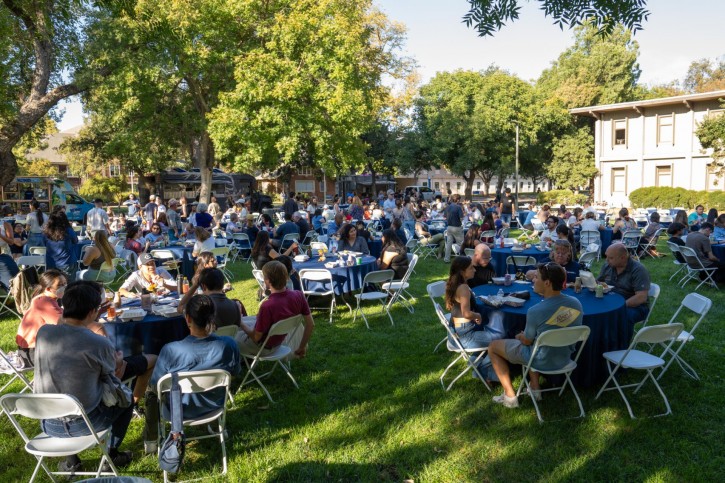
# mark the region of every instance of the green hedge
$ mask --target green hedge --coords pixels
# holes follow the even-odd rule
[[[581,205],[588,199],[588,195],[583,193],[574,193],[573,191],[564,189],[560,190],[554,190],[538,193],[537,198],[537,203],[540,205],[545,203],[551,205],[559,205],[563,204],[568,206],[575,205]]]
[[[683,207],[687,209],[692,209],[696,206],[701,204],[707,209],[715,207],[719,210],[725,208],[725,192],[721,191],[712,191],[714,192],[688,190],[683,188],[661,187],[647,187],[634,190],[629,196],[630,202],[633,208],[645,208],[649,207],[666,208]]]

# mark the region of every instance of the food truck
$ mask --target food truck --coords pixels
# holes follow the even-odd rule
[[[71,185],[65,180],[46,177],[17,177],[5,187],[0,187],[0,193],[2,204],[9,205],[15,214],[27,214],[30,210],[30,203],[33,199],[39,202],[43,211],[48,214],[55,205],[65,205],[67,218],[71,221],[84,222],[87,212],[95,206],[77,194]]]

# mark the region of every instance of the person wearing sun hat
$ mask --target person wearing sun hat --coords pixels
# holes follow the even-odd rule
[[[176,282],[169,272],[164,267],[156,267],[156,263],[153,257],[147,253],[143,253],[137,257],[139,269],[131,274],[119,289],[119,293],[123,296],[128,297],[138,297],[141,290],[149,290],[150,287],[164,287],[171,290],[176,290]]]

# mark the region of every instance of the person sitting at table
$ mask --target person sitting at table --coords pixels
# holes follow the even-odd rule
[[[583,212],[582,208],[578,207],[573,210],[573,211],[570,217],[568,218],[566,223],[569,228],[573,230],[575,227],[580,226],[583,220]]]
[[[214,222],[214,218],[208,212],[208,205],[205,203],[198,203],[196,207],[196,213],[190,216],[190,222],[196,227],[200,227],[206,229],[211,229]]]
[[[49,269],[39,276],[39,284],[35,286],[29,308],[24,313],[17,330],[16,339],[18,350],[28,366],[34,366],[34,356],[37,332],[43,325],[50,324],[56,325],[64,313],[58,303],[58,299],[62,297],[67,285],[67,277],[57,269]]]
[[[164,239],[162,231],[161,226],[158,222],[152,222],[151,229],[148,234],[145,235],[145,240],[152,244]]]
[[[216,242],[209,231],[201,227],[197,226],[194,230],[196,241],[193,247],[192,252],[192,257],[197,257],[200,253],[213,250],[216,246]]]
[[[13,257],[16,259],[23,255],[25,246],[28,240],[28,235],[25,230],[22,224],[16,223],[13,228],[13,244],[9,244],[10,251]]]
[[[569,241],[564,239],[554,240],[554,243],[549,258],[542,260],[542,264],[552,262],[564,267],[566,273],[566,277],[562,291],[566,286],[567,281],[573,283],[579,275],[580,269],[580,265],[574,258],[573,247]],[[537,268],[526,272],[526,278],[531,281],[537,276]]]
[[[284,265],[287,271],[288,275],[287,289],[292,290],[303,291],[302,287],[301,280],[298,274],[294,268],[292,260],[289,256],[284,255],[280,255],[276,260]]]
[[[503,394],[493,397],[493,401],[509,408],[518,408],[518,400],[511,381],[508,363],[519,364],[527,364],[531,357],[532,347],[537,337],[546,331],[582,325],[583,307],[577,298],[560,293],[566,279],[565,269],[555,263],[539,264],[534,279],[534,291],[545,299],[533,306],[527,312],[525,329],[512,339],[497,340],[490,343],[488,352],[494,370],[504,390]],[[541,370],[555,370],[569,364],[571,355],[575,349],[574,345],[538,351],[536,358],[533,362],[533,366]],[[538,372],[530,370],[530,385],[533,397],[540,401],[541,397]]]
[[[545,227],[540,236],[541,241],[552,241],[558,239],[558,235],[556,233],[556,229],[558,225],[558,218],[555,216],[549,216],[546,220]]]
[[[394,271],[394,280],[402,280],[408,269],[409,263],[407,256],[407,251],[404,244],[393,229],[390,228],[383,231],[381,255],[377,262],[379,269],[382,270],[390,268]]]
[[[112,282],[115,277],[115,270],[113,270],[113,260],[116,255],[115,251],[108,241],[108,236],[106,232],[102,230],[97,230],[94,236],[94,245],[89,246],[86,250],[81,263],[89,268],[80,271],[78,276],[79,280],[85,280],[98,281],[106,283]],[[105,262],[105,270],[102,269]]]
[[[232,237],[235,233],[239,233],[243,230],[238,224],[239,218],[236,212],[230,214],[225,231],[228,237]]]
[[[496,275],[491,256],[491,249],[485,243],[479,243],[474,250],[474,255],[472,258],[472,263],[475,270],[473,277],[467,281],[469,287],[474,288],[478,286],[490,283]]]
[[[372,239],[371,233],[366,229],[365,224],[363,220],[358,220],[355,225],[357,232],[357,237],[365,240],[366,244],[370,242]]]
[[[288,273],[283,264],[277,261],[271,261],[263,267],[264,283],[271,293],[267,299],[260,305],[254,327],[248,327],[242,323],[241,330],[235,338],[242,354],[256,354],[260,349],[260,344],[264,342],[272,326],[278,322],[297,315],[303,315],[304,330],[301,341],[295,352],[296,356],[303,358],[307,352],[307,346],[314,329],[314,322],[306,299],[301,291],[287,290]],[[271,352],[285,340],[284,334],[269,339],[262,354]]]
[[[332,236],[336,235],[339,230],[342,226],[343,222],[343,217],[342,213],[338,213],[334,215],[333,220],[328,222],[327,233],[328,236]]]
[[[624,297],[628,321],[633,324],[644,320],[649,312],[648,299],[648,294],[650,287],[650,276],[646,269],[640,262],[633,260],[624,244],[620,243],[614,243],[607,248],[605,253],[606,263],[602,266],[600,274],[596,281],[603,282],[607,286],[611,286],[613,291]]]
[[[725,262],[720,261],[718,257],[713,254],[710,239],[714,225],[706,222],[702,222],[698,231],[694,231],[687,235],[685,243],[686,246],[693,249],[704,267],[707,268],[718,267],[711,277],[718,283],[725,281]],[[688,263],[691,268],[701,268],[696,263]],[[699,274],[702,280],[704,273]]]
[[[298,225],[292,221],[293,214],[285,213],[284,216],[285,221],[277,227],[274,237],[271,241],[272,246],[278,249],[281,247],[283,240],[286,235],[291,235],[295,234],[300,235],[300,230]]]
[[[265,231],[269,234],[274,234],[274,223],[270,215],[264,212],[261,216],[261,221],[258,227],[259,227],[260,231]]]
[[[112,343],[107,339],[88,330],[88,326],[97,320],[103,301],[100,293],[93,282],[79,281],[69,284],[62,297],[63,313],[62,323],[55,325],[46,324],[37,331],[35,358],[34,394],[67,394],[76,398],[83,407],[94,430],[101,431],[110,427],[109,454],[115,466],[125,466],[133,460],[131,452],[120,452],[119,448],[124,438],[133,413],[133,406],[123,407],[116,405],[109,407],[102,403],[105,382],[116,370],[116,352]],[[82,417],[58,419],[45,419],[41,421],[41,428],[48,435],[61,438],[89,435],[90,431]],[[77,455],[71,455],[59,464],[59,471],[70,472],[80,471],[82,463]]]
[[[145,453],[150,454],[157,452],[158,439],[159,400],[156,391],[158,382],[163,376],[175,372],[187,372],[214,369],[226,370],[233,376],[240,373],[240,354],[236,343],[231,337],[219,336],[213,333],[216,307],[211,297],[202,294],[192,296],[184,308],[184,318],[191,334],[180,341],[172,342],[164,345],[160,352],[146,392],[146,417],[142,434]],[[182,412],[185,418],[197,418],[216,410],[226,404],[224,391],[219,388],[199,394],[190,394],[182,395]],[[169,406],[164,405],[163,409],[165,417],[169,416]]]
[[[260,231],[258,227],[255,224],[255,217],[251,214],[246,215],[246,226],[242,229],[242,233],[245,233],[249,237],[250,245],[254,245],[257,235]]]
[[[124,248],[133,252],[139,255],[147,251],[150,245],[150,242],[140,240],[142,239],[142,234],[139,226],[132,226],[128,228],[126,241],[124,244]]]
[[[691,231],[697,231],[700,227],[701,223],[706,222],[708,216],[704,214],[704,205],[697,205],[694,212],[688,216],[688,224]]]
[[[673,222],[667,229],[667,233],[671,237],[667,240],[679,246],[686,246],[685,242],[682,238],[682,235],[686,227],[681,223],[677,222]],[[679,251],[674,253],[675,257],[679,263],[683,264],[687,263],[685,259]]]
[[[688,216],[686,211],[684,210],[678,210],[675,215],[673,219],[673,222],[679,222],[685,227],[683,232],[683,236],[687,235],[689,231]]]
[[[153,257],[147,253],[143,253],[138,258],[138,263],[139,269],[131,274],[124,282],[118,291],[122,296],[129,297],[137,297],[140,295],[136,291],[148,290],[151,285],[160,288],[164,287],[170,290],[176,290],[176,282],[169,272],[164,267],[156,267],[156,263]]]
[[[357,227],[351,224],[345,224],[340,230],[340,239],[338,247],[338,251],[352,251],[361,253],[365,255],[369,255],[370,251],[367,243],[363,237],[358,235],[358,231]]]
[[[713,233],[716,243],[720,243],[725,241],[725,212],[716,218],[714,222],[714,229]]]
[[[481,233],[481,226],[475,223],[470,226],[468,230],[464,236],[463,244],[461,246],[461,250],[467,249],[475,249],[478,245],[482,243],[480,239]]]
[[[68,276],[69,280],[74,280],[78,267],[77,253],[73,246],[78,244],[78,237],[63,211],[52,213],[49,217],[43,236],[43,241],[46,248],[45,260],[46,268],[57,268],[62,271]]]
[[[638,229],[636,221],[629,216],[629,212],[627,208],[622,208],[619,212],[619,218],[616,219],[613,226],[613,233],[612,240],[616,240],[621,239],[623,233],[629,230],[634,230]]]
[[[307,220],[303,214],[304,210],[300,212],[297,212],[293,215],[292,220],[298,227],[301,239],[311,230],[310,225]]]
[[[314,229],[319,232],[322,228],[322,224],[326,221],[322,213],[322,209],[318,208],[317,208],[314,213],[313,217],[312,218],[312,224]]]
[[[266,263],[279,257],[280,253],[276,251],[270,242],[269,235],[266,231],[260,231],[257,236],[251,252],[251,257],[257,268],[261,270]],[[297,242],[293,242],[283,253],[285,255],[290,255],[298,245]]]
[[[424,223],[425,213],[419,210],[415,212],[416,219],[415,232],[421,245],[437,245],[438,249],[436,258],[439,259],[443,257],[443,253],[445,249],[444,236],[441,232],[434,235],[432,235],[428,229],[428,225]]]
[[[536,216],[538,220],[545,224],[547,220],[551,215],[550,211],[550,207],[548,204],[544,204],[539,211]]]
[[[402,227],[402,220],[399,218],[394,218],[391,223],[391,229],[393,229],[398,237],[404,245],[407,243],[407,237]]]
[[[192,279],[190,287],[186,294],[181,299],[177,308],[179,314],[183,314],[186,306],[191,299],[197,292],[201,288],[203,294],[209,296],[214,303],[216,310],[214,318],[214,323],[216,327],[220,327],[233,325],[238,327],[241,323],[241,316],[246,316],[247,314],[245,307],[240,301],[235,301],[228,298],[225,293],[225,279],[223,273],[217,268],[215,263],[206,262],[206,268],[202,265],[197,265],[197,271]]]
[[[581,225],[581,231],[594,231],[603,230],[604,228],[597,219],[597,213],[593,211],[587,211],[584,218],[581,222],[580,227]]]
[[[574,239],[573,229],[571,229],[564,224],[559,223],[555,229],[556,233],[556,238],[552,241],[561,240],[568,240],[572,248],[575,244]]]

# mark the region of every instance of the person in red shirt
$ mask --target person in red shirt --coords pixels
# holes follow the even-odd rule
[[[18,348],[26,362],[30,365],[34,365],[34,353],[37,331],[44,325],[49,324],[56,325],[61,318],[63,312],[58,303],[58,298],[62,298],[67,282],[67,277],[57,269],[48,269],[39,278],[39,284],[36,286],[30,306],[25,312],[17,331],[16,340]]]
[[[287,290],[288,272],[284,265],[278,261],[272,260],[264,265],[262,270],[266,287],[271,291],[270,297],[260,305],[255,324],[253,328],[242,325],[236,339],[242,354],[256,354],[273,324],[296,315],[302,315],[304,320],[304,332],[300,343],[295,353],[300,358],[305,357],[308,343],[314,329],[314,322],[307,302],[302,292],[293,290]],[[285,339],[285,335],[271,337],[264,349],[271,351],[282,343]]]

